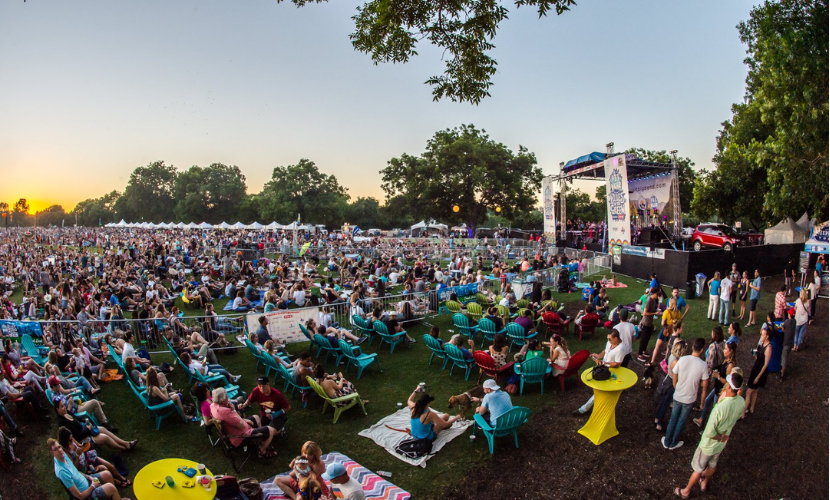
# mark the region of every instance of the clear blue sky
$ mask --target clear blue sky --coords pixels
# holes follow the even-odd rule
[[[181,169],[218,162],[238,165],[246,176],[249,193],[259,192],[275,167],[310,158],[323,172],[335,174],[351,195],[383,197],[378,173],[389,159],[405,153],[421,154],[428,139],[438,130],[471,122],[515,151],[521,143],[535,153],[545,174],[558,173],[559,162],[596,150],[613,140],[618,151],[626,148],[675,149],[701,167],[710,168],[720,122],[731,117],[730,104],[742,100],[746,70],[742,62],[746,52],[734,26],[748,17],[752,2],[712,0],[678,2],[631,0],[582,1],[570,13],[539,19],[532,8],[517,9],[509,2],[510,18],[502,23],[493,53],[499,64],[490,97],[478,105],[432,101],[431,88],[422,82],[444,70],[440,51],[424,44],[419,55],[407,65],[373,65],[369,56],[354,51],[348,38],[357,2],[341,1],[299,8],[269,0],[104,1],[8,0],[0,4],[0,200],[31,199],[33,210],[58,202],[68,210],[78,201],[124,187],[132,169],[160,159]]]

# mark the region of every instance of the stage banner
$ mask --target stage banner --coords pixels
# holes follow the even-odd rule
[[[630,204],[640,217],[645,217],[643,224],[651,223],[654,215],[659,219],[666,215],[666,220],[674,218],[674,214],[670,214],[671,187],[674,175],[667,173],[654,175],[628,181]]]
[[[629,196],[625,155],[621,154],[604,160],[604,167],[606,178],[607,208],[608,214],[608,245],[630,245],[630,217]]]
[[[42,345],[42,330],[41,323],[37,321],[22,321],[0,320],[0,338],[4,339],[9,338],[13,342],[20,339],[23,335],[27,334],[31,336],[35,344]]]
[[[278,310],[267,313],[251,313],[246,316],[246,324],[248,333],[254,333],[259,327],[259,316],[266,316],[268,319],[267,330],[275,342],[284,343],[304,342],[309,340],[303,334],[299,327],[299,323],[304,325],[308,319],[313,319],[317,320],[319,308],[314,307],[312,308]]]
[[[542,186],[543,209],[544,219],[543,230],[545,234],[546,241],[555,243],[556,239],[556,230],[555,207],[554,199],[555,195],[553,180],[550,176],[543,179]]]

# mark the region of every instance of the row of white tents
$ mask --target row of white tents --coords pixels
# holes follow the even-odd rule
[[[311,225],[300,225],[295,221],[288,225],[284,225],[274,222],[266,225],[256,222],[247,225],[240,222],[233,224],[229,224],[225,222],[214,225],[204,222],[197,224],[192,222],[187,224],[182,222],[174,223],[173,222],[167,223],[162,222],[158,224],[150,222],[134,223],[127,223],[123,219],[119,222],[106,224],[105,227],[114,228],[157,229],[199,229],[206,230],[210,229],[229,230],[277,230],[281,229],[286,230],[316,230],[315,226]]]

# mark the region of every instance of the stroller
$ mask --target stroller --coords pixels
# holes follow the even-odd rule
[[[557,293],[571,293],[570,273],[567,267],[563,266],[559,273],[557,287]]]

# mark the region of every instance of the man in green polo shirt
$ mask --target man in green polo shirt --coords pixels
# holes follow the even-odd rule
[[[713,411],[703,433],[701,440],[692,460],[693,472],[685,489],[675,488],[674,494],[683,498],[688,498],[694,485],[699,482],[702,493],[706,491],[708,483],[715,471],[719,455],[725,447],[735,423],[743,414],[745,402],[743,397],[738,394],[743,382],[742,376],[736,372],[725,377],[727,382],[724,386],[720,399]]]

